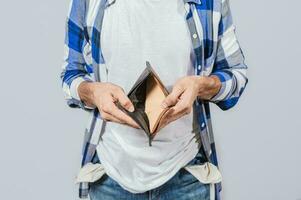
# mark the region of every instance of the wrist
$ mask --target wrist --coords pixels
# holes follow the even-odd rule
[[[198,96],[199,97],[203,99],[208,100],[215,96],[220,90],[222,86],[220,79],[216,76],[215,75],[212,75],[208,76],[195,76],[195,81],[197,86]]]
[[[211,78],[212,82],[213,82],[212,86],[214,89],[219,91],[222,85],[222,84],[218,76],[214,75],[210,75],[209,78]]]
[[[221,85],[221,83],[218,77],[214,75],[210,75],[212,76],[194,76],[195,80],[195,85],[197,86],[198,90],[216,90],[220,89]]]
[[[94,99],[95,93],[94,95],[95,89],[95,84],[97,83],[88,81],[83,81],[83,82],[79,84],[78,89],[78,93],[80,100],[84,102],[87,106],[92,107],[94,107],[95,104]]]
[[[215,96],[220,90],[222,86],[222,84],[218,76],[214,75],[210,75],[209,78],[211,79],[212,83],[211,87],[213,92],[213,94],[211,98]]]

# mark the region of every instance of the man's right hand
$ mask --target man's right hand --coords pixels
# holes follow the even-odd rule
[[[96,106],[98,109],[103,120],[108,121],[116,122],[122,124],[126,124],[132,127],[136,128],[140,128],[136,122],[117,107],[115,103],[117,101],[126,109],[131,112],[135,111],[132,103],[129,98],[125,95],[124,90],[120,87],[114,84],[110,83],[95,82],[91,82],[83,81],[78,87],[78,94],[80,98],[86,105],[91,107]]]

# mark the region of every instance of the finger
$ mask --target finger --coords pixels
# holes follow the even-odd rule
[[[193,94],[192,96],[192,91],[188,90],[186,90],[181,96],[181,98],[177,104],[173,107],[174,111],[174,115],[186,113],[186,114],[190,113],[192,108],[192,103],[190,102],[194,101],[192,99]]]
[[[107,113],[108,113],[124,123],[125,123],[131,126],[136,128],[140,128],[138,124],[131,118],[122,111],[112,102],[108,102],[105,107],[108,108],[103,111]]]
[[[171,109],[168,109],[168,111],[166,111],[162,117],[158,126],[159,126],[159,127],[158,131],[159,130],[168,124],[168,122],[171,116],[172,111],[173,113],[173,108],[169,108]]]
[[[166,113],[162,118],[162,126],[165,126],[173,121],[174,121],[180,118],[190,112],[191,112],[191,110],[188,103],[187,104],[184,100],[180,100],[176,105],[169,109]]]
[[[190,113],[191,109],[192,106],[188,103],[190,102],[186,100],[181,100],[180,102],[173,107],[173,111],[172,115],[186,114]]]
[[[186,114],[186,113],[185,109],[180,110],[176,110],[175,111],[174,106],[171,111],[166,115],[164,121],[162,122],[166,125],[180,118]]]
[[[131,118],[129,118],[128,121],[125,122],[125,123],[134,128],[139,129],[140,129],[140,126]]]
[[[164,123],[170,118],[172,113],[174,112],[173,107],[171,107],[171,108],[167,110],[164,114],[161,119],[161,122]]]
[[[134,120],[133,123],[127,123],[124,121],[122,121],[112,115],[108,113],[103,112],[102,114],[101,114],[103,118],[105,121],[109,121],[116,122],[122,124],[127,124],[133,127],[134,128],[141,128],[136,123]]]
[[[123,107],[129,111],[132,112],[134,111],[134,107],[132,103],[129,98],[125,95],[124,91],[121,88],[119,91],[119,89],[115,91],[113,95],[113,97],[117,99],[121,105]]]
[[[159,131],[171,122],[170,120],[170,116],[166,116],[164,120],[163,118],[162,122],[161,120],[158,126],[158,131]]]
[[[122,121],[110,114],[105,112],[101,112],[102,119],[106,121],[110,121],[120,123],[120,124],[124,124],[124,122]]]
[[[175,114],[170,117],[167,123],[170,123],[177,120],[187,114],[185,111],[180,111],[182,112],[179,112]]]
[[[179,98],[184,91],[185,90],[178,86],[175,86],[170,94],[166,97],[162,103],[162,105],[161,105],[163,109],[164,109],[171,106],[175,105],[178,101]]]

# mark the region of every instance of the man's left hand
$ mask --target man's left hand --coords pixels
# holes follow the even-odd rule
[[[173,87],[171,92],[165,99],[162,103],[162,108],[171,107],[164,115],[162,119],[158,129],[162,128],[171,122],[176,120],[185,115],[190,113],[192,110],[193,103],[197,97],[199,97],[204,100],[210,100],[213,96],[217,94],[221,87],[221,83],[218,77],[214,75],[208,77],[202,76],[193,76],[186,76],[178,80]]]

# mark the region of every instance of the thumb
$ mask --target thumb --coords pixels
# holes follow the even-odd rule
[[[179,87],[175,86],[172,90],[172,91],[163,101],[161,105],[162,108],[164,109],[171,106],[175,105],[177,103],[180,96],[183,92],[183,89]]]
[[[123,107],[129,111],[132,112],[134,111],[134,107],[132,103],[129,98],[125,95],[123,91],[119,90],[119,91],[112,95],[116,98],[117,98],[122,107]]]

